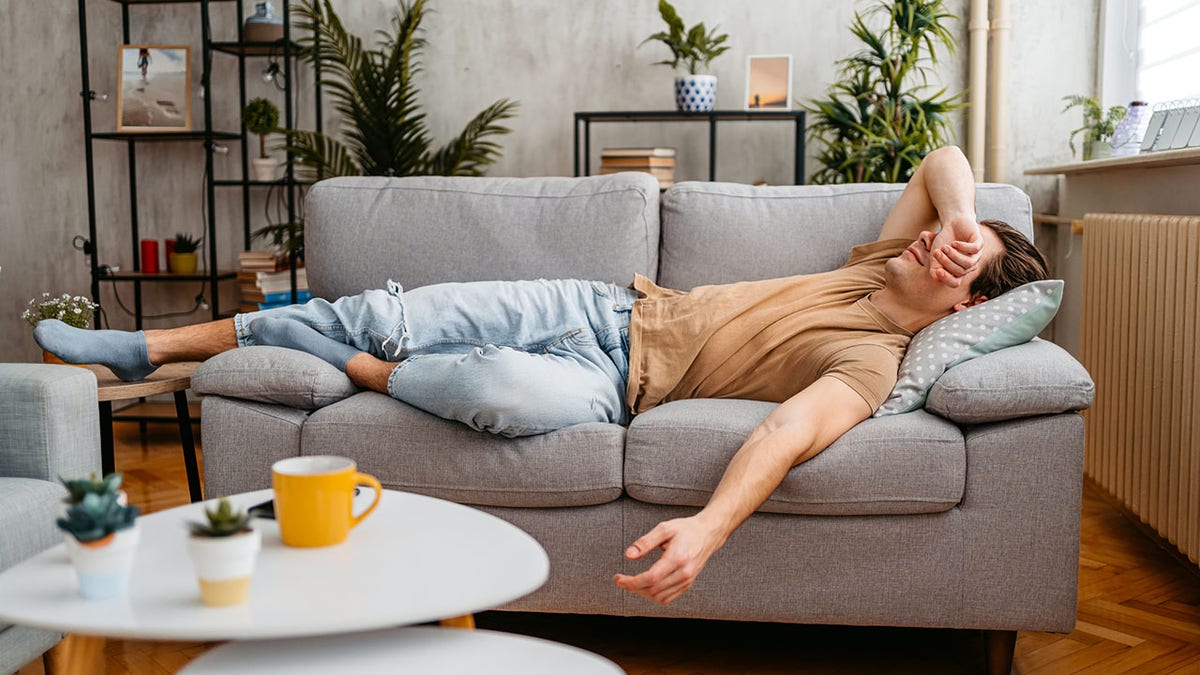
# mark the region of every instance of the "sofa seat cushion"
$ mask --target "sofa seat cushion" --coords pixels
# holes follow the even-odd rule
[[[820,515],[865,515],[934,513],[949,510],[962,500],[965,481],[965,441],[956,425],[920,410],[904,414],[862,422],[818,456],[792,469],[783,483],[759,510],[763,512]],[[749,434],[777,405],[755,401],[699,399],[667,403],[636,417],[627,433],[625,476],[627,494],[640,501],[660,505],[702,506],[708,501],[729,462]]]
[[[0,534],[0,572],[5,570],[63,541],[63,535],[56,525],[59,505],[68,492],[59,484],[36,479],[0,477]],[[0,620],[0,632],[12,625]]]
[[[626,429],[618,425],[597,423],[577,425],[546,434],[511,439],[475,431],[458,422],[441,419],[376,392],[364,392],[313,412],[301,430],[301,455],[337,454],[356,459],[360,470],[378,478],[385,488],[415,492],[467,504],[508,507],[563,507],[603,504],[617,499],[622,494],[622,462]]]

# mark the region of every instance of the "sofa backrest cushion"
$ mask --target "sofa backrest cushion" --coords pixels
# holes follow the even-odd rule
[[[662,197],[662,245],[658,284],[685,291],[700,285],[773,278],[833,270],[846,262],[851,247],[875,240],[887,215],[905,187],[901,184],[870,184],[823,186],[753,186],[728,183],[682,182],[668,189]],[[976,210],[980,219],[1001,219],[1033,239],[1031,204],[1027,195],[1014,186],[998,184],[977,185]]]
[[[649,174],[624,173],[615,175],[583,178],[354,177],[325,180],[311,187],[305,201],[305,241],[309,283],[315,296],[332,298],[384,287],[389,278],[408,288],[449,281],[577,278],[628,285],[636,273],[657,277],[659,229],[659,189]]]

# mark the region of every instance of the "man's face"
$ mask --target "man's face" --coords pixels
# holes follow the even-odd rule
[[[933,259],[931,247],[936,233],[924,232],[899,255],[888,261],[885,267],[887,287],[899,293],[916,304],[938,311],[949,311],[959,304],[971,305],[970,287],[984,265],[1004,247],[993,230],[986,226],[979,226],[984,241],[982,258],[976,266],[962,277],[958,288],[953,288],[934,279],[929,270]]]

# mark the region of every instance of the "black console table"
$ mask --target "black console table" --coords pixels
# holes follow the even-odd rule
[[[717,122],[729,120],[744,121],[793,121],[795,126],[794,153],[794,182],[798,185],[804,183],[805,161],[805,111],[719,111],[689,113],[674,111],[627,111],[575,112],[574,117],[574,176],[590,175],[590,128],[592,123],[623,122],[707,122],[709,129],[709,181],[716,181],[716,138]],[[582,126],[582,147],[581,142],[581,122]]]

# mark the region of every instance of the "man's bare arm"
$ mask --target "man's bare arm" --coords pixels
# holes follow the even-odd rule
[[[975,182],[970,166],[962,152],[956,146],[947,146],[930,152],[918,167],[881,229],[879,239],[915,239],[940,227],[941,231],[933,236],[930,246],[933,256],[931,272],[938,281],[957,287],[959,278],[977,264],[981,254],[983,241],[979,231],[975,208]]]
[[[662,548],[663,554],[647,571],[635,576],[618,574],[613,578],[619,587],[663,604],[670,603],[690,587],[713,553],[719,549],[734,530],[764,502],[784,479],[792,467],[817,455],[853,426],[870,416],[870,406],[850,387],[836,378],[824,377],[779,406],[750,435],[731,461],[708,504],[696,515],[664,522],[636,541],[626,552],[627,557],[637,560],[656,548]]]

